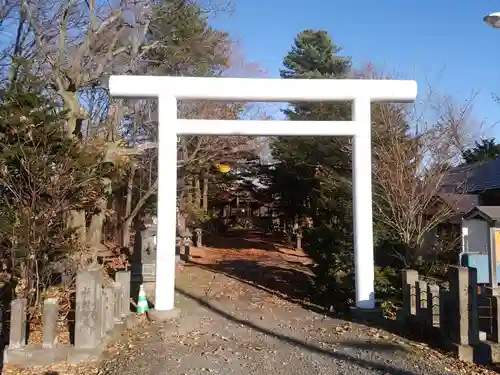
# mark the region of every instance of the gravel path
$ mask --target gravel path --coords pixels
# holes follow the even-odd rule
[[[179,320],[162,325],[146,324],[126,337],[115,347],[111,348],[100,372],[107,375],[134,375],[138,374],[159,375],[236,374],[240,375],[347,374],[378,374],[407,375],[422,374],[431,375],[459,373],[446,369],[446,361],[441,361],[436,353],[427,349],[380,330],[340,320],[336,320],[304,309],[244,283],[194,267],[190,267],[181,272],[177,279],[177,303],[183,312]]]

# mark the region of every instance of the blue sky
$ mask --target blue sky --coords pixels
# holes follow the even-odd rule
[[[473,92],[479,92],[474,102],[474,115],[478,122],[484,122],[484,135],[500,137],[500,125],[492,127],[500,120],[500,106],[492,100],[492,93],[500,93],[500,30],[490,28],[481,20],[485,15],[500,10],[500,0],[422,0],[418,1],[384,0],[380,1],[370,0],[341,1],[331,0],[234,0],[236,9],[232,15],[218,15],[212,24],[231,33],[232,37],[240,40],[247,60],[259,63],[267,72],[268,76],[278,76],[283,57],[290,48],[297,33],[306,28],[328,30],[337,44],[343,47],[343,54],[352,56],[355,67],[370,62],[388,72],[395,72],[406,78],[416,79],[423,89],[427,81],[441,92],[452,95],[458,100],[469,98]]]

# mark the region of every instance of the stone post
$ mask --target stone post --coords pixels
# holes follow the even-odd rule
[[[203,232],[201,228],[197,228],[195,229],[196,239],[196,247],[202,247],[202,234]]]
[[[56,298],[48,298],[44,300],[43,309],[43,324],[42,328],[43,334],[43,342],[42,346],[45,348],[54,348],[57,343],[57,326],[59,310],[58,299]]]
[[[102,318],[102,287],[103,279],[101,266],[96,265],[92,265],[88,268],[77,272],[76,283],[75,335],[75,348],[80,349],[89,349],[96,348],[101,342]]]
[[[423,324],[427,323],[428,309],[427,282],[423,281],[418,281],[415,283],[416,303],[416,312],[417,320]]]
[[[427,305],[428,317],[427,319],[429,324],[433,327],[440,327],[440,287],[436,284],[428,284],[428,301]]]
[[[405,317],[416,316],[416,308],[417,304],[416,297],[416,283],[419,279],[418,272],[414,270],[408,269],[402,270],[403,284],[403,303],[404,313]]]
[[[148,228],[136,233],[135,238],[134,250],[132,258],[132,279],[140,283],[147,282],[154,282],[156,275],[156,235],[157,233],[156,228]]]
[[[477,314],[471,313],[470,305],[470,297],[471,287],[475,289],[477,294],[477,287],[475,284],[471,285],[470,268],[455,266],[450,266],[448,271],[450,286],[450,299],[449,303],[450,309],[450,313],[446,316],[449,320],[450,336],[453,342],[462,345],[475,344],[475,331],[478,327],[477,320]]]
[[[114,294],[114,290],[111,286],[107,286],[103,288],[103,311],[104,317],[103,321],[101,334],[103,336],[114,328],[115,324],[115,315]]]
[[[491,296],[492,318],[492,326],[491,341],[498,343],[500,342],[500,296]]]
[[[184,251],[184,255],[183,260],[185,261],[189,261],[190,259],[190,248],[192,245],[192,234],[188,228],[187,228],[185,232],[182,234]]]
[[[130,291],[131,287],[131,271],[120,271],[115,273],[115,281],[120,284],[122,288],[122,292],[121,313],[122,317],[127,316],[130,312],[130,299],[131,295]]]
[[[468,298],[469,320],[469,345],[477,345],[480,343],[479,334],[479,308],[478,297],[477,274],[477,268],[468,268],[468,274],[469,278],[468,285]]]
[[[114,318],[116,323],[120,322],[122,318],[123,308],[122,306],[124,298],[123,297],[123,289],[122,285],[116,282],[113,282],[110,286],[110,287],[113,291],[114,310],[113,312]]]
[[[9,349],[14,349],[19,348],[26,345],[26,339],[27,313],[26,309],[27,305],[27,299],[16,299],[11,302],[10,334],[9,343]]]
[[[296,250],[302,250],[302,234],[301,232],[297,232],[296,237]]]
[[[451,310],[450,306],[451,304],[450,299],[451,301],[451,291],[440,288],[439,293],[439,298],[440,318],[439,323],[440,331],[443,337],[447,339],[451,339],[451,331],[450,320],[448,315]]]

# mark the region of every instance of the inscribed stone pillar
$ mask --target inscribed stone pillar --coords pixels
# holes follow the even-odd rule
[[[455,343],[463,345],[469,345],[469,280],[469,268],[454,266],[450,266],[448,272],[450,287],[450,297],[449,301],[450,311],[448,315],[450,332],[450,337]]]
[[[26,323],[27,313],[26,309],[27,305],[27,299],[16,299],[11,302],[11,314],[9,346],[9,349],[19,348],[26,345]]]
[[[89,268],[79,271],[76,278],[76,298],[75,321],[75,348],[89,349],[97,347],[101,342],[102,312],[102,289],[103,277],[101,267],[93,264]]]
[[[130,300],[131,294],[130,296],[131,284],[131,271],[120,271],[115,273],[115,281],[121,285],[123,290],[122,297],[123,299],[121,305],[122,311],[121,315],[124,316],[128,315],[130,312]]]
[[[427,282],[423,281],[418,281],[415,283],[416,303],[416,315],[418,320],[422,323],[426,323],[427,317],[428,298],[427,293]]]
[[[416,316],[416,307],[417,303],[416,298],[416,283],[419,279],[418,272],[414,270],[408,269],[402,270],[403,286],[403,303],[404,313],[406,317],[412,316]]]
[[[480,343],[479,336],[479,311],[477,279],[477,268],[468,268],[469,281],[468,282],[468,299],[469,321],[469,345],[476,345]]]
[[[115,319],[115,322],[119,322],[121,320],[123,311],[123,307],[122,306],[124,298],[123,297],[123,289],[122,285],[117,282],[113,282],[109,287],[113,289],[114,310],[113,314]]]
[[[43,348],[54,348],[57,343],[57,326],[59,310],[58,299],[56,298],[48,298],[44,300],[43,309],[43,324],[42,328],[43,334]]]
[[[155,245],[156,228],[148,228],[136,233],[134,251],[132,258],[132,277],[134,281],[145,282],[154,282],[156,274],[156,243]]]
[[[103,337],[107,333],[114,328],[115,324],[115,319],[114,312],[115,314],[114,295],[114,290],[111,286],[107,286],[103,288],[103,312],[104,316],[101,333]]]
[[[440,327],[440,287],[436,284],[428,284],[428,301],[427,305],[428,317],[428,323],[433,327]]]

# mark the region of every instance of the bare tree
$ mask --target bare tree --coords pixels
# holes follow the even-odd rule
[[[156,168],[157,126],[155,101],[122,100],[112,103],[106,88],[107,77],[111,74],[181,74],[222,76],[254,70],[255,64],[248,70],[243,58],[235,53],[236,45],[230,41],[226,33],[212,29],[202,22],[197,21],[200,5],[204,14],[219,11],[229,11],[229,1],[211,1],[205,2],[175,1],[158,4],[145,0],[120,0],[102,3],[74,0],[67,1],[23,0],[16,2],[5,0],[8,5],[1,9],[2,19],[12,18],[11,25],[18,26],[19,31],[13,39],[9,51],[20,51],[32,57],[33,68],[46,79],[49,85],[60,97],[62,108],[67,112],[66,131],[67,137],[80,139],[83,144],[98,145],[105,156],[104,161],[122,169],[121,180],[116,182],[117,175],[102,180],[104,195],[100,201],[100,208],[93,213],[87,229],[84,210],[73,210],[68,218],[68,227],[79,228],[80,240],[92,247],[100,247],[106,215],[120,215],[114,227],[121,227],[121,243],[127,243],[131,224],[157,190]],[[179,161],[179,166],[189,171],[206,171],[211,159],[226,157],[236,151],[241,152],[248,140],[236,138],[187,137],[183,143],[190,152]],[[190,118],[237,118],[247,106],[243,103],[216,103],[192,102],[181,104],[181,115]],[[125,186],[126,198],[120,203],[124,191],[112,191],[111,186]],[[114,206],[114,213],[107,210],[111,200]],[[10,75],[15,77],[15,68]]]
[[[227,136],[184,136],[179,139],[178,147],[179,189],[181,214],[186,212],[190,206],[206,214],[208,207],[207,203],[208,185],[213,164],[221,161],[234,163],[239,156],[260,151],[260,143],[256,143],[251,137]],[[124,246],[129,242],[131,225],[149,198],[155,195],[158,184],[156,171],[157,161],[155,147],[157,146],[158,114],[156,101],[137,101],[127,103],[127,112],[125,116],[128,120],[123,132],[129,142],[136,148],[141,146],[149,150],[135,159],[128,175],[126,204],[124,209],[121,229],[121,242]],[[238,102],[220,102],[196,100],[194,101],[180,101],[179,106],[179,117],[191,119],[210,119],[233,120],[243,117],[266,118],[265,111],[259,106]],[[239,52],[238,43],[229,43],[222,34],[217,34],[221,39],[220,57],[215,60],[216,68],[213,74],[221,76],[261,76],[263,73],[256,64],[248,64]],[[134,208],[131,203],[135,186],[140,192],[140,198]],[[162,59],[161,54],[155,54],[156,58]],[[203,72],[205,68],[202,64],[199,68]]]
[[[220,137],[216,136],[182,136],[178,145],[178,156],[180,206],[181,212],[186,212],[191,205],[206,212],[207,208],[207,184],[214,164],[218,162],[236,163],[238,158],[251,153],[258,153],[259,147],[251,137],[235,136]],[[148,152],[134,158],[134,164],[129,171],[126,204],[123,214],[123,223],[121,229],[123,246],[129,242],[131,225],[144,204],[155,194],[158,184],[156,169],[158,164],[155,150],[149,148],[157,145],[157,121],[142,121],[142,125],[148,124],[132,131],[132,139],[140,139],[143,145],[147,144]],[[181,102],[179,108],[180,116],[186,118],[194,118],[232,120],[239,118],[244,107],[244,103],[223,103],[203,101],[193,101],[189,102]],[[134,208],[131,203],[135,185],[142,192]],[[137,173],[142,182],[138,187],[136,178]],[[148,112],[140,111],[143,115]]]
[[[462,150],[470,143],[470,135],[473,130],[471,114],[474,95],[459,106],[449,97],[439,97],[430,89],[427,98],[412,106],[384,104],[373,106],[373,145],[374,167],[373,180],[375,199],[375,218],[393,230],[407,249],[407,254],[398,254],[409,266],[423,255],[426,237],[439,225],[453,216],[461,198],[459,192],[455,193],[452,202],[439,199],[439,195],[450,168],[460,162]]]

